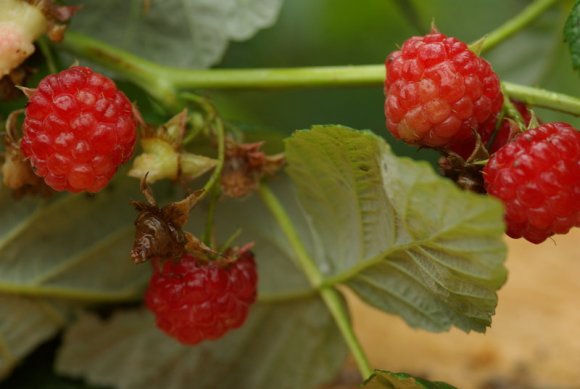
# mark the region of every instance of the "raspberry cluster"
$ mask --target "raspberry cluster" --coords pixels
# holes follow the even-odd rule
[[[119,167],[131,157],[136,139],[136,126],[131,103],[109,78],[86,67],[75,66],[56,74],[49,75],[42,80],[36,89],[29,93],[29,101],[26,108],[21,149],[25,157],[29,159],[36,174],[44,178],[47,185],[58,191],[82,192],[80,191],[97,192],[105,187]]]
[[[388,130],[396,137],[412,145],[436,148],[444,154],[440,162],[444,175],[456,181],[461,187],[497,197],[504,203],[507,234],[514,238],[522,237],[533,243],[540,243],[552,235],[567,233],[573,226],[580,226],[580,132],[566,123],[546,123],[524,132],[512,119],[498,120],[503,103],[499,80],[489,64],[471,51],[465,43],[435,31],[422,37],[412,37],[403,44],[401,49],[390,54],[386,61],[387,77],[385,83],[385,113]],[[513,101],[523,120],[522,125],[530,126],[533,115],[524,103]],[[489,160],[482,170],[482,166],[489,155]]]
[[[250,307],[256,300],[257,288],[257,277],[256,266],[253,255],[250,251],[244,251],[233,263],[223,263],[198,259],[188,254],[184,255],[180,261],[167,260],[160,268],[155,269],[150,280],[145,299],[146,305],[154,314],[159,328],[182,343],[189,345],[194,345],[204,340],[221,338],[227,331],[240,327],[245,321]]]

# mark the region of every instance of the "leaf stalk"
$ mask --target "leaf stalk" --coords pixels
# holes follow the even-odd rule
[[[373,370],[360,343],[357,338],[351,325],[348,313],[341,295],[334,287],[321,287],[323,281],[323,277],[312,258],[310,257],[302,243],[286,211],[272,191],[263,183],[259,189],[259,193],[263,201],[274,217],[285,235],[297,256],[298,261],[310,282],[312,286],[319,290],[322,298],[333,317],[356,362],[358,369],[365,379],[371,375]]]

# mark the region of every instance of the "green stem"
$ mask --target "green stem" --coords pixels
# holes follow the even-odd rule
[[[571,96],[539,88],[532,87],[506,82],[502,82],[502,85],[508,95],[513,98],[520,100],[526,104],[550,109],[571,114],[576,116],[580,116],[580,99],[576,97]]]
[[[213,119],[215,130],[216,138],[218,146],[218,153],[217,162],[213,172],[211,176],[204,186],[203,188],[204,192],[203,192],[198,200],[199,201],[209,193],[220,178],[223,169],[225,158],[225,134],[224,125],[221,119],[213,112],[209,114]]]
[[[145,90],[149,94],[165,104],[167,106],[177,106],[178,100],[176,91],[174,85],[163,76],[158,76],[169,70],[167,68],[156,64],[87,36],[70,31],[66,32],[64,40],[57,46],[75,55],[81,56],[106,67],[122,75],[127,79]]]
[[[383,86],[385,78],[385,65],[369,65],[313,67],[263,69],[223,69],[191,70],[159,65],[69,30],[61,44],[62,48],[76,55],[83,56],[108,67],[140,86],[167,106],[175,105],[179,100],[178,94],[179,90],[204,89],[265,89],[364,86]],[[541,89],[503,82],[505,89],[509,95],[526,103],[580,116],[580,99],[575,97]],[[520,27],[524,25],[522,21],[531,21],[531,16],[556,0],[539,0],[533,4],[532,12],[528,9],[524,10],[524,15],[516,25]],[[512,32],[513,28],[502,27],[491,34],[491,43],[485,43],[484,49],[489,49],[507,36],[503,30]]]
[[[206,223],[202,238],[203,243],[210,247],[215,247],[214,230],[215,213],[219,196],[219,189],[216,185],[210,189],[211,193],[209,195],[209,204],[206,217]]]
[[[343,337],[349,348],[361,374],[365,380],[373,374],[373,369],[352,327],[347,310],[345,309],[345,305],[341,295],[335,288],[322,288],[320,292],[328,308],[335,320]]]
[[[58,72],[60,67],[59,62],[56,58],[53,52],[51,47],[48,43],[48,39],[46,36],[42,36],[37,40],[37,44],[45,59],[49,72],[53,74]]]
[[[515,121],[518,126],[520,131],[524,131],[526,129],[526,125],[524,119],[509,97],[509,96],[505,89],[505,86],[502,86],[502,92],[504,96],[503,107],[503,113],[508,117]],[[497,121],[496,130],[494,134],[494,139],[500,125],[502,121],[501,119]]]
[[[555,4],[558,0],[536,0],[532,3],[521,12],[487,35],[481,46],[481,51],[489,51],[505,40],[521,30],[545,12],[549,8]]]
[[[372,372],[371,366],[353,330],[345,305],[339,292],[333,287],[327,287],[321,288],[323,277],[303,245],[287,213],[274,194],[265,184],[261,184],[259,191],[262,199],[274,217],[288,240],[296,255],[298,261],[311,284],[316,289],[320,289],[320,293],[325,303],[336,322],[353,356],[362,375],[366,378],[370,376]]]

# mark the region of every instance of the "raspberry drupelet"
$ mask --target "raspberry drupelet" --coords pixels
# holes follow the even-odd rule
[[[24,156],[29,159],[35,173],[43,178],[47,185],[58,191],[80,192],[84,191],[97,192],[104,188],[111,179],[120,165],[128,161],[132,154],[136,139],[136,124],[131,103],[109,78],[86,67],[74,66],[59,73],[46,76],[33,91],[29,92],[29,101],[26,107],[21,149]]]

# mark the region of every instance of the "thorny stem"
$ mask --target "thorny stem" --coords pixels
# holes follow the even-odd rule
[[[323,277],[315,263],[307,252],[286,211],[272,191],[263,183],[259,188],[259,193],[263,201],[275,219],[288,240],[295,253],[299,263],[314,289],[319,289],[320,294],[338,326],[354,358],[359,370],[364,378],[368,378],[371,374],[373,370],[361,345],[358,340],[350,322],[348,313],[345,307],[341,294],[332,286],[322,286],[323,281]]]

